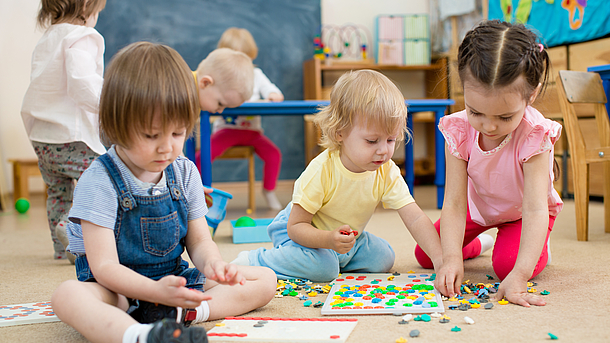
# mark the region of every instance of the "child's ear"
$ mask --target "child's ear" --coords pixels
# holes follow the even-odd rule
[[[211,76],[207,75],[205,75],[199,80],[199,84],[198,85],[200,89],[203,89],[214,84],[214,80]]]
[[[535,89],[530,97],[530,99],[529,104],[533,104],[539,94],[540,91],[542,87],[542,85],[540,82],[537,87]]]
[[[338,130],[335,135],[335,137],[336,141],[341,142],[342,142],[343,138],[343,132],[342,130]]]

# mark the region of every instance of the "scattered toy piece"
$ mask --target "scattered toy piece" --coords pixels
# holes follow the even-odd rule
[[[403,316],[402,319],[406,321],[409,321],[413,319],[413,315],[411,314],[407,314]]]
[[[420,335],[420,331],[416,329],[414,330],[413,330],[409,333],[410,337],[418,337]]]
[[[488,279],[489,280],[494,280],[494,277],[490,275],[486,275],[486,276]]]
[[[499,301],[498,300],[498,304],[503,305],[507,305],[509,302],[505,299],[503,299]]]
[[[551,340],[558,340],[558,337],[555,335],[551,333],[548,333],[549,336]]]
[[[460,332],[461,330],[462,329],[457,326],[456,326],[450,330],[453,332]]]
[[[431,320],[431,316],[427,314],[423,314],[422,316],[421,314],[421,320],[425,322],[430,322]]]
[[[488,310],[493,308],[494,305],[491,303],[486,303],[484,307],[484,308]]]
[[[430,315],[432,318],[440,318],[441,316],[442,315],[438,312],[435,312]]]
[[[544,291],[540,292],[541,295],[546,295],[550,294],[550,292],[546,290],[542,290]]]
[[[402,319],[397,323],[400,324],[408,324],[408,321],[406,321],[403,319]]]
[[[464,320],[467,324],[471,325],[475,323],[473,319],[467,316],[465,318],[464,316]]]
[[[399,343],[406,343],[407,341],[408,340],[403,337],[401,337],[395,340],[397,341],[394,342]]]
[[[312,301],[310,300],[308,300],[304,302],[303,305],[304,307],[308,307],[312,305]]]

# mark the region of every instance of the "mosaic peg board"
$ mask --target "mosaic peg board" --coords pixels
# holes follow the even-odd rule
[[[50,302],[41,302],[37,303],[32,303],[13,305],[0,305],[0,327],[18,325],[60,321],[60,320],[53,312]]]
[[[369,314],[422,313],[444,312],[444,306],[440,294],[433,286],[433,274],[407,273],[397,275],[391,274],[354,274],[346,273],[341,275],[331,283],[332,287],[321,311],[321,315],[358,315]]]
[[[327,342],[332,343],[345,342],[357,324],[357,319],[353,318],[273,318],[251,317],[228,317],[222,322],[207,332],[208,340],[213,341],[261,342],[318,342],[322,343]]]

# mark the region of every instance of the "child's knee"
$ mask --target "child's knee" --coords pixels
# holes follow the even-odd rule
[[[320,258],[310,265],[308,273],[307,278],[312,281],[323,282],[329,282],[333,280],[338,276],[340,271],[339,264],[337,260],[333,258]]]
[[[434,268],[434,266],[431,260],[427,255],[420,247],[421,246],[417,245],[414,252],[416,259],[418,262],[423,268],[430,269]]]
[[[71,298],[75,293],[78,289],[80,282],[75,280],[67,280],[60,284],[57,288],[53,293],[51,297],[51,303],[54,313],[61,317],[65,309],[67,312]]]

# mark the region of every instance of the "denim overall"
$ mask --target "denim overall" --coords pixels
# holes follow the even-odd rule
[[[203,291],[204,275],[195,268],[189,268],[189,263],[180,258],[186,246],[184,241],[187,231],[188,205],[185,197],[176,181],[173,166],[169,165],[165,170],[168,192],[160,195],[142,196],[132,194],[127,187],[117,167],[111,157],[106,154],[97,159],[104,164],[117,191],[119,207],[114,231],[118,255],[120,263],[142,275],[157,280],[167,275],[183,276],[187,279],[186,287]],[[75,262],[78,281],[95,281],[90,269],[85,255],[78,257]]]

